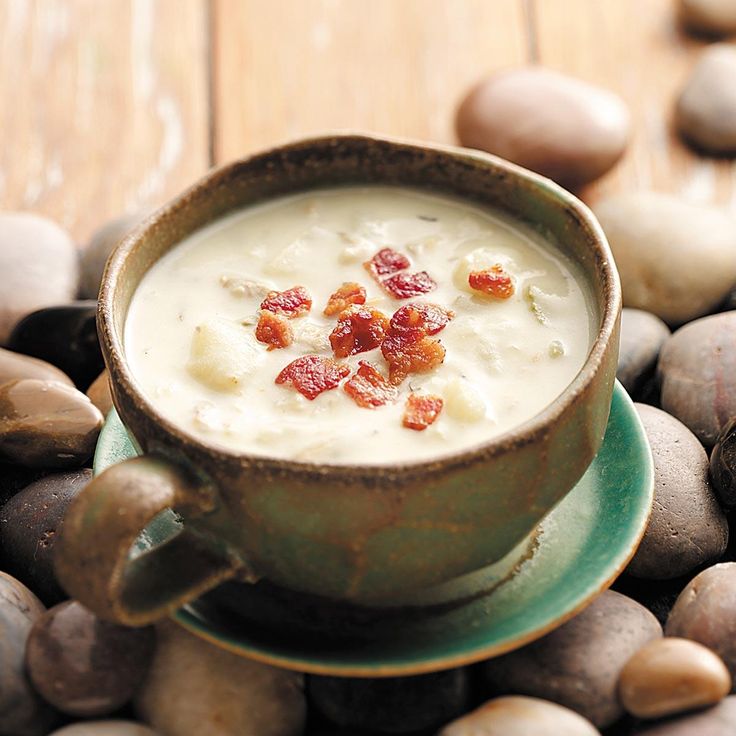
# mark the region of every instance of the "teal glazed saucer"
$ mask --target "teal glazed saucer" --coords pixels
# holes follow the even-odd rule
[[[653,468],[649,447],[636,411],[624,389],[616,383],[604,444],[583,478],[522,545],[497,564],[456,581],[390,607],[375,609],[352,606],[280,589],[265,581],[254,584],[228,583],[175,613],[174,619],[195,634],[233,652],[280,667],[313,673],[365,677],[411,675],[464,665],[504,653],[533,640],[566,621],[612,583],[631,558],[647,525],[653,497]],[[137,453],[116,413],[112,412],[102,430],[95,457],[96,473]],[[179,527],[174,513],[164,513],[149,526],[137,545],[144,550],[176,532]],[[476,590],[472,595],[458,598],[452,590]]]

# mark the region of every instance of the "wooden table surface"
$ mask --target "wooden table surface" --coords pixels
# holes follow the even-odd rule
[[[590,202],[603,193],[629,188],[654,188],[736,209],[736,164],[694,156],[670,131],[672,99],[706,42],[680,33],[673,15],[673,0],[227,0],[0,0],[0,208],[40,211],[64,224],[81,243],[102,222],[123,212],[158,205],[187,186],[211,166],[305,134],[348,128],[452,143],[453,110],[469,84],[494,69],[534,61],[606,86],[622,95],[632,110],[636,130],[626,157],[614,171],[582,195]]]

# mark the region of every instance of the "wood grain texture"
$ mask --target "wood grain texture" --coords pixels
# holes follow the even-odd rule
[[[475,79],[496,68],[527,60],[529,43],[522,0],[314,0],[213,0],[214,56],[213,60],[215,125],[214,148],[218,163],[303,135],[348,128],[446,142],[454,141],[453,115],[456,102]]]
[[[612,192],[633,189],[651,189],[675,193],[693,201],[717,203],[736,209],[736,165],[733,160],[708,158],[698,155],[679,139],[672,126],[672,111],[675,98],[685,82],[692,66],[708,42],[686,35],[678,26],[674,13],[675,2],[668,0],[533,0],[538,54],[541,63],[611,89],[623,97],[631,109],[634,133],[626,156],[613,171],[582,195],[591,202]]]
[[[200,0],[137,0],[100,3],[96,0],[3,0],[0,4],[0,130],[4,139],[0,151],[0,208],[31,210],[50,216],[70,229],[80,241],[109,217],[164,201],[206,170],[208,163],[207,55],[207,6]]]

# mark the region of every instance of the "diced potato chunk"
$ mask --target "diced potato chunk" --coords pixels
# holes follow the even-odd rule
[[[229,274],[223,274],[220,278],[220,284],[234,296],[246,298],[263,298],[271,291],[275,289],[273,285],[248,279],[241,276]]]
[[[190,357],[187,367],[191,375],[204,384],[217,391],[236,391],[264,358],[264,352],[248,329],[237,324],[224,319],[215,318],[196,327],[192,339]]]
[[[461,378],[454,378],[448,383],[444,392],[445,408],[447,414],[458,421],[469,422],[476,422],[482,419],[486,413],[486,404],[479,392],[470,382]]]

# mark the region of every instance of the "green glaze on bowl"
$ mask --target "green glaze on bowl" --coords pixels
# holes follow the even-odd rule
[[[623,388],[616,386],[603,446],[583,478],[539,526],[529,545],[523,545],[518,563],[490,589],[445,605],[426,605],[389,609],[348,608],[260,583],[253,585],[229,583],[174,613],[174,619],[200,637],[240,654],[281,667],[309,672],[349,676],[389,676],[408,675],[462,665],[501,654],[534,639],[564,622],[610,584],[630,560],[646,527],[653,499],[653,469],[650,451],[638,415]],[[103,429],[95,458],[95,473],[136,454],[118,416],[112,413]],[[142,548],[155,544],[179,529],[174,516],[159,517],[141,542]]]

